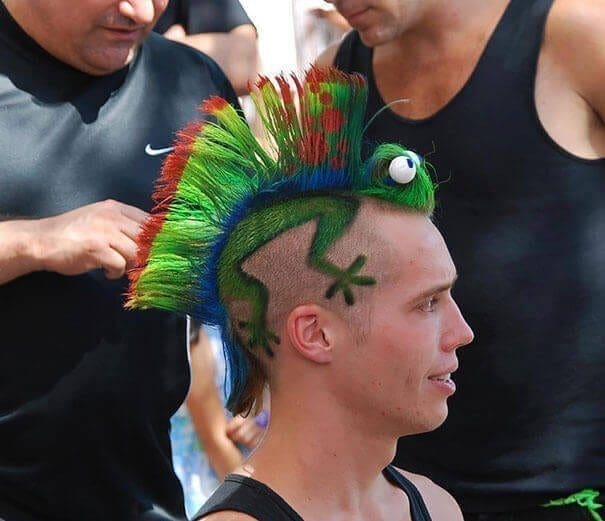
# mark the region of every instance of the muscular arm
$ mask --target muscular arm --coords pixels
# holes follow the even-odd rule
[[[551,82],[551,92],[562,102],[572,95],[577,101],[571,107],[584,106],[582,119],[584,131],[575,139],[583,139],[589,147],[587,151],[580,149],[581,155],[605,158],[605,69],[605,0],[555,0],[547,22],[544,45],[541,59],[542,69],[548,71]],[[565,126],[564,117],[561,125]],[[552,113],[556,107],[549,109]]]
[[[104,269],[108,278],[119,278],[134,259],[136,254],[136,246],[135,239],[146,213],[136,208],[114,201],[109,200],[103,202],[91,204],[63,214],[47,218],[27,220],[12,220],[0,222],[0,284],[6,283],[16,278],[34,271],[46,270],[66,275],[76,275],[98,268]]]
[[[601,122],[605,122],[605,49],[605,0],[557,0],[554,5],[552,13],[548,24],[547,35],[566,70],[570,80],[578,92],[601,118]]]
[[[250,24],[245,24],[236,27],[225,33],[211,33],[185,34],[183,27],[178,25],[170,27],[163,36],[191,46],[207,54],[215,60],[223,70],[238,95],[247,94],[247,83],[255,77],[258,71],[258,51],[256,29]]]

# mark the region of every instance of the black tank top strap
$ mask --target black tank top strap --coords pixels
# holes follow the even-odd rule
[[[431,521],[431,517],[428,511],[425,503],[419,491],[415,485],[398,471],[394,466],[390,465],[383,470],[383,474],[389,482],[401,489],[405,492],[409,500],[411,517],[412,521]]]
[[[532,0],[529,6],[527,0],[511,0],[487,44],[483,54],[478,64],[473,77],[481,83],[480,88],[485,81],[491,85],[495,78],[502,78],[509,71],[530,81],[529,88],[533,86],[539,53],[543,39],[545,25],[553,0]]]
[[[270,488],[257,480],[236,474],[230,474],[193,518],[194,521],[199,520],[212,513],[223,511],[235,511],[249,515],[260,521],[304,521],[290,506],[286,501]]]

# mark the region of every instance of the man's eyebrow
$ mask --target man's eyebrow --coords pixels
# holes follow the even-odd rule
[[[414,297],[413,301],[420,301],[431,296],[442,292],[447,291],[452,289],[459,275],[456,273],[450,282],[445,283],[437,285],[429,289]]]

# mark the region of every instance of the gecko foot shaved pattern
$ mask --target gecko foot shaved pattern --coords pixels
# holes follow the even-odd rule
[[[274,356],[274,352],[270,345],[270,341],[278,345],[280,344],[280,338],[273,332],[268,330],[261,321],[240,321],[238,325],[242,329],[247,330],[249,333],[247,344],[248,348],[252,349],[256,346],[261,346],[270,357]]]
[[[344,299],[347,305],[353,305],[355,301],[351,285],[364,286],[374,285],[377,281],[373,278],[368,276],[358,275],[359,272],[365,263],[367,258],[363,255],[359,255],[346,270],[341,271],[335,282],[328,288],[325,295],[327,299],[330,299],[340,291],[342,291]]]

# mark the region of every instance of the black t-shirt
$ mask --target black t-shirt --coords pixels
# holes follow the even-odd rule
[[[460,276],[453,293],[475,334],[475,342],[459,351],[460,368],[454,376],[459,388],[449,402],[449,415],[444,425],[432,433],[401,438],[396,465],[427,475],[453,493],[467,512],[503,511],[537,505],[588,487],[605,491],[605,394],[602,375],[605,359],[605,160],[582,160],[565,151],[548,137],[537,117],[534,100],[534,81],[544,25],[552,0],[512,0],[468,82],[445,107],[426,119],[412,121],[386,109],[370,124],[365,137],[370,142],[398,141],[427,158],[435,167],[439,181],[436,221],[446,240]],[[335,61],[342,69],[363,72],[369,79],[368,119],[384,106],[372,72],[372,51],[363,45],[357,33],[348,35]]]
[[[32,273],[0,286],[0,517],[10,521],[98,521],[163,520],[184,518],[182,491],[171,465],[169,419],[185,396],[190,381],[183,322],[160,312],[127,312],[122,309],[125,281],[107,281],[99,271],[69,278],[48,272]],[[0,4],[0,213],[4,217],[46,217],[109,198],[149,210],[151,192],[165,154],[156,152],[171,145],[175,131],[200,115],[196,108],[203,99],[218,93],[237,103],[231,87],[217,65],[197,51],[151,34],[131,66],[105,77],[91,77],[54,59],[28,37]]]
[[[154,31],[163,34],[171,25],[178,24],[183,26],[187,34],[219,32],[228,32],[237,26],[252,23],[242,6],[237,0],[170,0],[165,11],[156,24]]]

